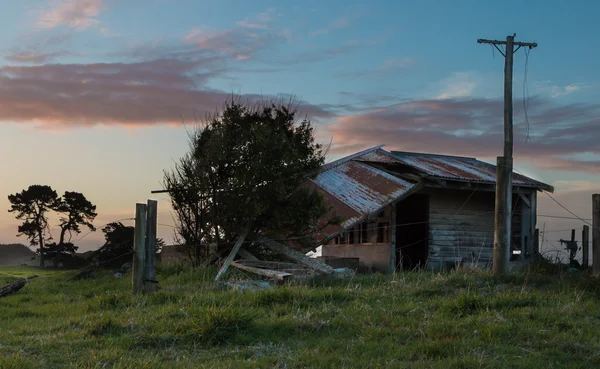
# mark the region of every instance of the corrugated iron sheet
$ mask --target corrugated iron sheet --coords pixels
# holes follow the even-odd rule
[[[409,182],[376,168],[368,163],[389,164],[403,164],[418,170],[423,177],[431,177],[472,182],[495,183],[496,179],[496,166],[472,158],[413,153],[395,152],[387,152],[378,146],[354,154],[327,164],[322,167],[320,173],[313,179],[309,181],[309,185],[316,188],[323,194],[326,204],[332,207],[336,214],[343,218],[342,226],[328,226],[324,231],[324,235],[332,235],[352,226],[365,217],[385,207],[390,203],[408,194],[421,184]],[[513,174],[513,183],[517,185],[535,187],[553,191],[552,187],[517,173]]]
[[[357,214],[347,213],[348,217],[344,216],[343,228],[347,227],[363,216],[377,211],[398,198],[413,188],[415,184],[406,181],[363,163],[353,160],[338,165],[319,174],[313,181],[321,189],[333,198],[353,210]]]
[[[496,183],[496,166],[478,160],[474,158],[439,155],[397,152],[392,151],[391,154],[403,164],[408,165],[425,173],[430,176],[446,179],[451,179],[474,182]],[[550,190],[552,187],[517,173],[513,173],[513,184],[522,186],[537,187]]]
[[[356,158],[355,160],[360,161],[368,162],[385,163],[396,163],[400,162],[396,159],[389,153],[381,149],[377,149],[366,153]]]

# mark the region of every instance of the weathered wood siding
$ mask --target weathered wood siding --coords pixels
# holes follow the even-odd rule
[[[466,190],[434,189],[427,189],[423,192],[430,194],[429,251],[428,267],[436,269],[442,267],[448,267],[460,262],[471,262],[486,265],[492,262],[494,229],[494,193],[485,191],[477,192]]]

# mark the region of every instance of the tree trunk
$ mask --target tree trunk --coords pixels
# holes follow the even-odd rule
[[[59,263],[59,259],[62,254],[63,249],[64,245],[64,238],[67,230],[67,226],[63,226],[65,227],[61,228],[61,232],[59,242],[57,246],[57,249],[54,257],[53,264],[54,268],[58,268]]]
[[[44,260],[44,241],[43,236],[41,232],[38,232],[39,243],[40,253],[40,267],[44,268],[45,267]]]

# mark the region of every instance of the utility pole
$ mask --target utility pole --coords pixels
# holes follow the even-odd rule
[[[520,47],[536,47],[537,43],[514,42],[515,34],[507,37],[505,41],[478,39],[476,43],[493,45],[505,58],[504,79],[504,155],[497,158],[496,196],[495,201],[495,225],[493,259],[493,271],[495,275],[504,276],[508,275],[510,255],[511,235],[511,213],[513,158],[513,118],[512,95],[513,63],[513,55]],[[505,45],[505,52],[501,50],[498,45]]]

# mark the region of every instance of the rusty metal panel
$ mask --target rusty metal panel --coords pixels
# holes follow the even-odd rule
[[[473,182],[496,183],[496,166],[481,161],[474,158],[439,155],[398,152],[392,151],[392,155],[400,162],[421,171],[425,174],[431,176],[444,179],[452,179]],[[551,190],[550,186],[517,173],[513,173],[513,184],[516,185],[536,187]]]
[[[366,162],[387,163],[385,164],[394,163],[398,163],[400,162],[389,153],[381,149],[376,149],[378,150],[371,151],[359,156],[354,160]]]
[[[415,185],[385,172],[371,167],[366,164],[354,161],[350,161],[337,166],[319,174],[313,181],[322,189],[360,214],[368,214],[376,211],[398,198],[415,186]]]

